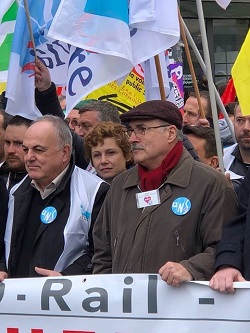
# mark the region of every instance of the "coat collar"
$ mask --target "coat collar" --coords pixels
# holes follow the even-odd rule
[[[23,197],[25,201],[25,197],[27,194],[27,192],[32,192],[33,188],[30,183],[31,183],[31,180],[28,175],[26,178],[16,190],[13,194],[15,197],[17,196],[21,198]],[[69,168],[64,176],[55,192],[53,192],[54,194],[53,196],[63,191],[69,179],[70,178],[75,166],[73,158],[71,158]]]
[[[188,185],[190,181],[191,174],[193,166],[195,162],[194,160],[188,152],[184,149],[180,159],[178,163],[171,171],[169,175],[165,181],[164,180],[164,184],[171,184],[175,185],[179,187],[186,188]],[[139,185],[140,181],[138,173],[138,167],[136,166],[131,169],[128,170],[127,173],[126,177],[123,182],[122,187],[124,189],[132,187],[137,186]]]

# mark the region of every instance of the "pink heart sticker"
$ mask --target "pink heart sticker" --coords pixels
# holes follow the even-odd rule
[[[144,200],[147,204],[151,201],[151,197],[149,196],[148,196],[144,198]]]

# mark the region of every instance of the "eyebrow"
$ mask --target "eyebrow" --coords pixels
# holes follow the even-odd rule
[[[28,149],[36,149],[38,148],[46,150],[49,148],[44,147],[46,146],[36,145],[31,147],[27,147],[24,143],[23,146],[24,147]]]

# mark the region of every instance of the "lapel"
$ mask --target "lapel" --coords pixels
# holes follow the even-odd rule
[[[60,183],[58,188],[57,189],[52,195],[48,201],[45,207],[52,206],[56,209],[58,219],[61,219],[62,214],[60,214],[64,207],[66,200],[70,200],[70,181],[72,173],[74,169],[74,164],[72,160],[71,161],[70,166],[67,172]],[[34,244],[36,243],[36,242],[44,231],[48,228],[49,224],[41,223],[38,230]]]
[[[29,211],[30,205],[32,198],[33,189],[30,184],[31,179],[28,176],[24,181],[17,189],[13,194],[14,198],[14,210],[13,223],[11,241],[14,244],[18,244],[18,239],[21,240],[25,229],[23,221],[26,221]]]

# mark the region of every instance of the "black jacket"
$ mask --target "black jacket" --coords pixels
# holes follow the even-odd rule
[[[50,196],[46,206],[52,206],[56,208],[58,214],[56,220],[52,223],[48,224],[40,223],[38,230],[35,237],[31,251],[31,256],[29,262],[29,272],[28,276],[37,276],[34,267],[37,266],[49,269],[52,269],[60,256],[63,248],[63,231],[67,221],[70,211],[70,188],[71,176],[74,169],[73,162],[65,175],[56,191]],[[14,193],[15,202],[14,207],[14,212],[10,252],[8,267],[8,275],[10,278],[19,277],[17,273],[18,267],[20,263],[20,254],[23,248],[23,240],[25,236],[27,220],[29,217],[29,213],[34,194],[36,190],[30,184],[31,180],[28,176]],[[93,253],[92,229],[106,194],[110,186],[103,182],[100,187],[96,195],[91,218],[92,224],[89,233],[89,245],[87,254],[81,256],[61,272],[64,275],[91,274],[92,270],[91,260]],[[2,257],[0,263],[0,270],[6,270],[4,257]]]
[[[250,280],[250,170],[248,170],[245,178],[239,188],[238,196],[239,206],[238,213],[237,217],[233,219],[226,225],[224,229],[222,238],[220,242],[217,246],[216,253],[216,270],[220,269],[223,266],[231,266],[238,269],[242,274],[245,279]]]
[[[4,180],[0,178],[0,258],[3,254],[4,256],[4,237],[6,224],[8,208],[8,195],[6,187]]]
[[[11,171],[5,161],[1,166],[0,169],[0,178],[2,178],[8,188],[8,192],[10,191],[12,187],[20,182],[27,174],[27,172],[26,171],[20,172],[15,172]]]

